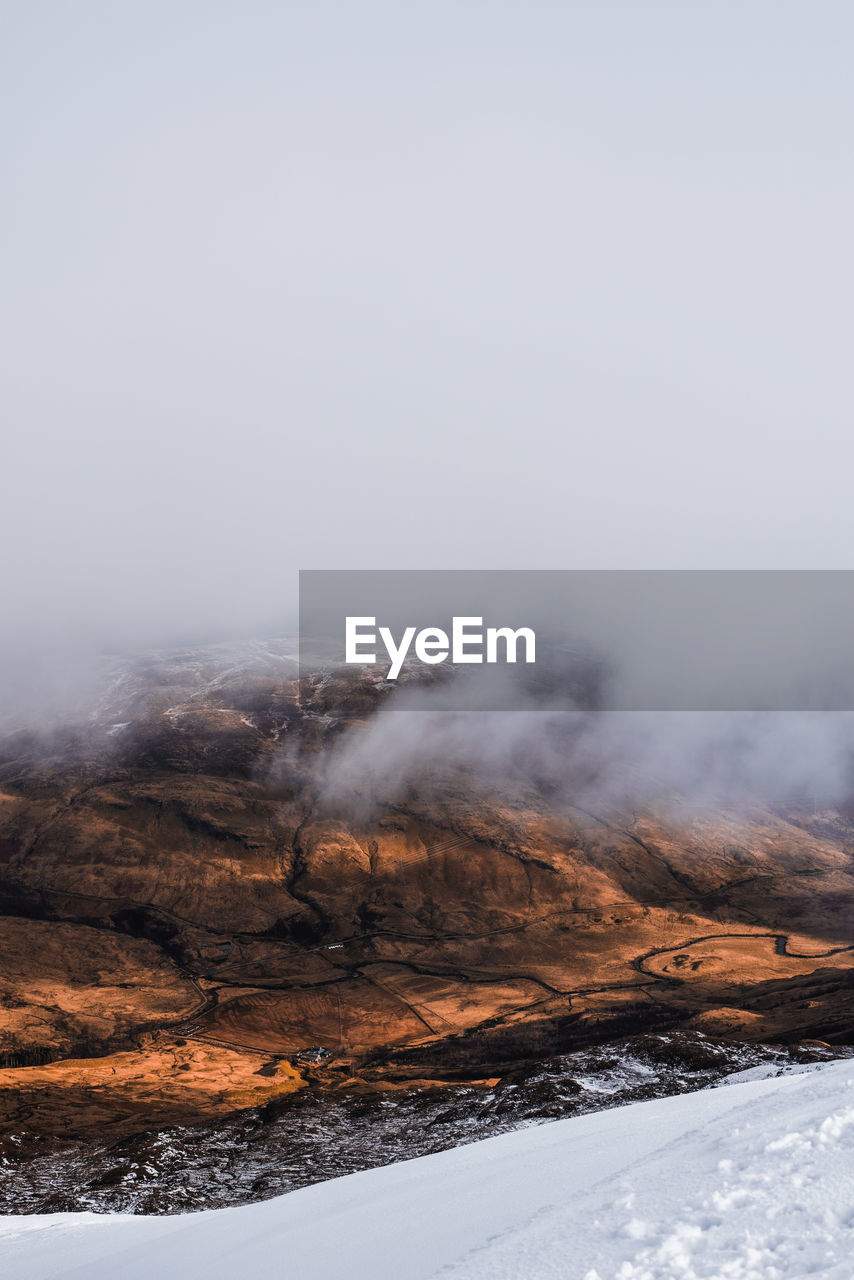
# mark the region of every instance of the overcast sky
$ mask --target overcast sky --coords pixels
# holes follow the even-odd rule
[[[422,2],[219,0],[1,0],[0,50],[4,192],[0,208],[4,446],[0,485],[6,638],[181,634],[193,629],[268,626],[293,596],[297,568],[853,567],[851,398],[853,10],[849,4],[799,0]]]

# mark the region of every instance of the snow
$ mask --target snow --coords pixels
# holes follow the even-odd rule
[[[854,1268],[854,1062],[845,1059],[795,1074],[738,1080],[727,1085],[533,1126],[441,1153],[320,1183],[260,1204],[168,1217],[77,1214],[0,1218],[0,1274],[8,1280],[228,1280],[247,1275],[288,1280],[426,1280],[441,1273],[442,1280],[802,1280],[806,1277],[851,1280]]]

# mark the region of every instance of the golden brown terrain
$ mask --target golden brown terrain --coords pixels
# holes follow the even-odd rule
[[[523,771],[497,785],[450,770],[429,785],[355,806],[324,797],[316,765],[373,714],[380,695],[371,683],[297,685],[292,679],[239,675],[147,689],[82,734],[12,735],[3,742],[0,770],[0,1115],[7,1126],[78,1133],[221,1114],[297,1088],[307,1079],[385,1087],[410,1081],[497,1078],[514,1064],[637,1031],[681,1027],[750,1040],[851,1042],[854,1035],[854,823],[840,813],[773,812],[755,805],[738,813],[574,803],[570,784],[557,796]],[[298,1057],[315,1046],[331,1055],[316,1065]]]

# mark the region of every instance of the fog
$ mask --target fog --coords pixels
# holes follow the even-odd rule
[[[851,539],[848,313],[852,288],[851,8],[841,3],[547,3],[318,3],[11,0],[0,15],[0,121],[6,189],[0,213],[4,449],[0,484],[4,684],[74,682],[79,660],[97,650],[264,632],[290,624],[298,568],[849,567]]]
[[[491,711],[470,712],[432,711],[421,705],[415,710],[385,708],[360,731],[346,735],[327,756],[309,761],[319,778],[319,794],[327,805],[365,815],[413,797],[475,789],[497,797],[497,805],[520,797],[535,808],[538,796],[606,812],[649,807],[691,816],[724,807],[732,811],[755,810],[756,806],[791,806],[811,813],[841,808],[849,814],[854,800],[854,717],[852,713],[641,712]]]

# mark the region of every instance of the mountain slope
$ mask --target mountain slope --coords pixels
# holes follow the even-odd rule
[[[9,1280],[178,1280],[230,1280],[238,1274],[320,1280],[362,1280],[391,1274],[426,1280],[440,1272],[457,1280],[548,1280],[661,1280],[736,1277],[742,1280],[820,1276],[830,1280],[849,1280],[854,1233],[851,1211],[854,1134],[854,1071],[849,1060],[782,1077],[741,1080],[713,1089],[532,1127],[454,1150],[322,1183],[261,1204],[169,1218],[111,1217],[86,1214],[4,1219],[0,1225],[0,1264]]]
[[[257,647],[242,657],[192,651],[119,674],[83,729],[12,735],[0,742],[0,947],[13,957],[0,974],[0,1159],[10,1154],[9,1137],[117,1140],[164,1125],[204,1122],[321,1083],[332,1090],[494,1080],[558,1054],[648,1031],[696,1030],[745,1042],[854,1041],[854,821],[844,813],[694,806],[677,796],[660,803],[623,802],[613,775],[592,782],[565,740],[550,746],[548,768],[532,750],[511,752],[496,769],[478,767],[467,748],[402,775],[382,742],[391,722],[417,738],[429,720],[400,721],[371,673],[294,678],[293,658]],[[356,761],[371,762],[372,787],[333,785]]]

